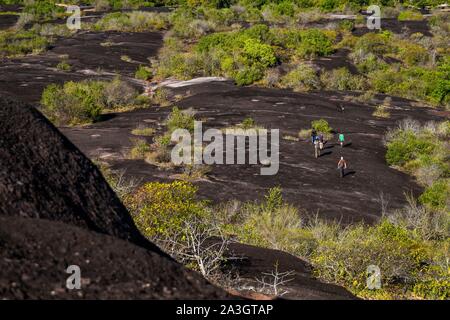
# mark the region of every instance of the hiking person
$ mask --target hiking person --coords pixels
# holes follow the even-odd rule
[[[343,157],[342,155],[338,163],[337,167],[340,172],[340,177],[343,178],[345,174],[345,169],[347,168],[347,164]]]
[[[319,139],[317,139],[314,141],[315,157],[316,158],[318,158],[320,155],[319,142],[320,144]]]
[[[324,137],[323,133],[320,133],[319,136],[319,141],[323,143],[324,141]]]
[[[345,138],[343,133],[340,133],[338,139],[341,147],[342,149],[344,144]]]
[[[321,141],[319,138],[319,149],[320,151],[323,150],[324,146],[323,138]]]
[[[315,130],[312,130],[311,133],[311,143],[314,144],[316,139],[317,134]]]

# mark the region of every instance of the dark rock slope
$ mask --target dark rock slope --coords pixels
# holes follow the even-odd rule
[[[210,284],[198,274],[186,269],[169,258],[139,233],[127,211],[115,195],[94,165],[34,108],[0,97],[0,299],[58,298],[110,298],[115,299],[138,298],[186,298],[190,299],[227,298],[228,294]],[[65,271],[68,265],[77,265],[81,268],[82,290],[68,290],[65,285],[68,275]]]
[[[136,228],[126,209],[116,196],[95,166],[45,118],[35,109],[26,105],[19,105],[10,100],[1,99],[0,104],[0,204],[0,215],[28,217],[62,221],[94,231],[121,238],[156,251],[160,250],[143,238]]]

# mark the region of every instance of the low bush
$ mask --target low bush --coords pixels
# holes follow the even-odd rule
[[[20,56],[30,54],[35,54],[40,53],[46,50],[50,44],[52,40],[45,37],[40,36],[32,31],[21,31],[17,32],[9,31],[0,32],[0,57],[9,57]]]
[[[158,88],[152,97],[152,101],[157,104],[163,107],[168,106],[172,103],[171,102],[169,98],[169,93],[167,89],[163,88]]]
[[[134,104],[138,104],[139,100],[138,94],[136,90],[126,82],[121,80],[118,76],[111,81],[106,81],[102,82],[103,88],[104,105],[102,106],[106,109],[114,110],[119,108],[129,106]]]
[[[151,78],[152,74],[151,70],[147,67],[140,65],[136,71],[135,74],[135,78],[138,79],[143,80],[147,80]]]
[[[143,159],[146,157],[146,153],[150,152],[150,147],[146,140],[142,139],[133,139],[135,138],[131,139],[132,143],[132,146],[130,150],[130,158],[133,159]]]
[[[429,57],[428,50],[421,46],[410,42],[402,43],[399,47],[399,51],[398,56],[405,64],[409,66],[424,65],[429,61]]]
[[[331,54],[333,51],[332,41],[328,35],[323,31],[316,29],[308,29],[301,32],[301,41],[299,45],[296,50],[296,54],[300,57],[305,58],[311,58],[317,56],[323,56]]]
[[[435,209],[443,209],[450,208],[450,179],[449,178],[445,179],[441,179],[437,180],[423,192],[419,198],[419,201],[423,204],[427,205]]]
[[[383,118],[388,118],[390,117],[390,113],[388,110],[388,106],[384,105],[380,105],[376,107],[375,110],[372,115],[376,117]]]
[[[62,71],[71,71],[71,65],[66,61],[60,61],[62,62],[58,63],[57,68],[58,69]]]
[[[289,72],[280,79],[280,86],[283,88],[292,88],[296,91],[307,91],[311,90],[320,89],[321,85],[320,80],[315,69],[307,64],[301,64]]]
[[[52,121],[59,125],[71,125],[97,121],[102,111],[103,101],[102,90],[103,88],[100,82],[92,81],[84,81],[79,83],[71,82],[66,82],[63,86],[54,84],[47,86],[43,92],[41,100],[42,108],[45,115]]]
[[[354,44],[353,51],[351,56],[356,64],[364,60],[368,55],[374,55],[380,57],[386,54],[395,52],[396,49],[392,41],[392,34],[388,32],[383,33],[367,33],[356,40]]]
[[[321,74],[320,79],[324,87],[329,90],[363,90],[366,88],[366,84],[365,80],[362,76],[356,75],[352,75],[348,69],[344,67],[340,68],[331,70],[330,71],[326,71]]]
[[[203,219],[208,213],[205,201],[201,201],[196,199],[197,188],[189,183],[178,181],[170,183],[163,183],[157,182],[147,183],[140,188],[133,194],[124,201],[130,210],[136,224],[140,231],[147,237],[151,239],[163,239],[182,240],[186,235],[185,222],[196,218]]]
[[[133,104],[137,95],[136,91],[118,78],[108,82],[104,81],[86,80],[79,82],[67,82],[63,85],[51,84],[44,89],[41,99],[42,110],[49,119],[59,125],[73,125],[97,121],[103,110],[108,109],[114,109],[129,104]]]
[[[193,111],[191,109],[181,110],[175,106],[172,110],[167,119],[166,124],[169,133],[171,134],[174,130],[179,129],[186,129],[193,133],[194,127],[194,122],[195,120]]]
[[[431,136],[417,136],[414,132],[408,131],[397,131],[394,138],[387,144],[387,148],[386,159],[389,165],[397,165],[401,166],[412,160],[413,160],[423,154],[427,154],[432,153],[435,147],[434,142]]]

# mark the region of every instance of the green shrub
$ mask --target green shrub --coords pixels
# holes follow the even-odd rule
[[[242,121],[241,126],[244,129],[249,129],[255,126],[256,124],[253,118],[246,118]]]
[[[345,31],[352,31],[354,28],[354,22],[351,20],[343,20],[339,22],[339,29]]]
[[[67,82],[62,85],[51,84],[44,89],[41,100],[42,110],[49,119],[59,125],[70,125],[93,122],[97,120],[104,109],[109,108],[116,108],[128,104],[132,104],[136,98],[136,94],[135,90],[117,78],[110,82],[90,80],[86,80],[79,82]]]
[[[386,70],[389,66],[387,63],[380,59],[375,56],[374,54],[370,53],[364,59],[360,61],[356,64],[358,71],[362,74],[367,74],[374,71],[381,70]]]
[[[231,203],[227,206],[221,208],[218,217],[223,224],[221,228],[227,233],[231,234],[237,237],[239,241],[249,244],[283,250],[301,256],[306,256],[311,253],[316,244],[316,242],[311,232],[305,229],[301,228],[303,224],[298,211],[295,207],[284,204],[281,195],[281,190],[276,187],[269,190],[264,202],[260,204],[252,203],[245,203],[236,210],[228,208],[236,204]]]
[[[320,87],[320,80],[314,68],[308,65],[304,64],[300,64],[294,69],[289,72],[281,78],[280,83],[281,87],[286,88],[292,88],[296,91],[307,91],[321,88]]]
[[[377,56],[381,56],[385,54],[394,52],[395,49],[391,41],[391,33],[366,33],[366,34],[358,38],[354,46],[354,52],[358,54],[359,59],[356,59],[356,63],[364,59],[366,55],[373,54]]]
[[[135,73],[135,78],[138,79],[143,80],[147,80],[152,77],[152,72],[148,69],[150,68],[140,65],[139,66]]]
[[[379,92],[403,97],[412,99],[425,100],[437,105],[449,105],[450,99],[450,65],[444,65],[436,70],[420,67],[403,68],[399,70],[391,69],[377,71],[369,73],[368,78],[373,89]]]
[[[363,90],[366,86],[364,78],[360,76],[356,75],[352,75],[348,69],[344,67],[323,72],[320,78],[323,85],[326,89],[331,90]]]
[[[387,148],[386,159],[389,165],[404,165],[408,162],[414,159],[422,154],[427,154],[433,152],[435,146],[432,141],[431,137],[420,137],[411,131],[398,131],[393,135],[396,137],[387,143]]]
[[[380,105],[376,107],[375,110],[372,115],[376,117],[385,118],[389,118],[390,116],[390,112],[386,109],[388,109],[388,106],[384,105]]]
[[[423,47],[419,45],[407,42],[408,43],[402,43],[399,47],[399,52],[398,56],[407,66],[423,65],[427,63],[429,58],[428,50]]]
[[[332,129],[327,121],[323,119],[318,119],[320,120],[313,120],[311,123],[311,127],[318,132],[325,133],[329,133],[333,130]]]
[[[102,87],[101,83],[92,81],[86,81],[79,83],[71,82],[67,82],[62,86],[53,84],[48,86],[43,92],[41,102],[43,107],[43,111],[48,118],[60,125],[70,124],[70,125],[89,122],[97,120],[101,113],[103,104],[102,97]]]
[[[254,66],[250,66],[252,67],[244,67],[244,68],[237,71],[234,76],[234,80],[236,81],[236,84],[240,86],[249,85],[256,81],[261,79],[264,75],[263,70],[262,72],[261,68]]]
[[[243,50],[243,55],[246,61],[246,64],[250,66],[261,66],[262,68],[266,68],[275,64],[276,60],[275,54],[271,46],[264,44],[258,40],[250,39],[245,40]]]
[[[283,203],[282,191],[280,187],[274,187],[269,189],[268,193],[263,197],[265,197],[265,201],[264,206],[265,210],[272,211],[277,209],[281,207]]]
[[[166,123],[168,130],[169,133],[172,133],[174,130],[179,129],[185,129],[191,131],[189,132],[193,132],[194,128],[194,123],[195,119],[193,114],[191,110],[180,110],[177,106],[173,107],[172,111],[169,115],[167,120]]]
[[[126,82],[120,79],[120,77],[116,77],[111,81],[106,81],[102,82],[103,88],[103,99],[104,103],[103,107],[107,109],[111,109],[113,110],[118,109],[121,107],[128,107],[133,105],[137,103],[139,99],[137,91],[131,86]]]
[[[133,159],[144,159],[146,155],[146,153],[150,152],[150,147],[146,140],[142,139],[136,139],[134,138],[130,141],[132,141],[132,147],[130,151],[130,158]]]
[[[179,181],[175,181],[171,183],[163,183],[157,182],[147,183],[124,201],[130,210],[136,224],[140,231],[147,237],[154,239],[170,239],[175,241],[179,240],[183,241],[186,235],[185,222],[197,218],[202,219],[208,214],[205,201],[200,201],[196,199],[197,188],[189,183]]]
[[[175,77],[182,80],[187,80],[199,75],[202,73],[205,66],[204,62],[204,58],[202,55],[195,52],[190,52],[186,53],[177,53],[168,55],[161,58],[158,62],[157,76],[161,78],[171,77]]]
[[[323,56],[331,54],[333,50],[332,42],[325,32],[317,29],[309,29],[301,32],[301,42],[296,51],[297,55],[301,57],[305,57],[309,58],[317,56]]]
[[[337,7],[339,3],[337,0],[319,0],[319,4],[318,4],[320,8],[324,11],[330,11]]]
[[[66,61],[61,61],[59,64],[58,62],[57,69],[64,71],[71,71],[71,65]]]
[[[423,204],[428,205],[435,209],[442,209],[449,208],[450,200],[450,179],[442,179],[435,181],[432,185],[425,189],[425,190],[419,198],[419,201]]]

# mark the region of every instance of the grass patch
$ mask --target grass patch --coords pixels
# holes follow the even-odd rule
[[[424,18],[422,14],[420,12],[416,11],[408,10],[404,10],[406,11],[401,11],[397,17],[398,21],[422,21]]]
[[[72,70],[72,68],[70,64],[66,61],[60,61],[62,62],[58,63],[57,68],[59,70],[67,72]]]
[[[390,117],[390,113],[388,110],[389,107],[385,105],[380,105],[376,107],[374,112],[372,114],[373,116],[381,118],[388,118]]]
[[[298,132],[298,134],[299,138],[306,139],[310,139],[312,131],[312,129],[303,129]]]
[[[150,150],[150,147],[146,140],[133,138],[131,141],[132,141],[132,146],[130,150],[130,154],[129,155],[131,159],[144,159],[146,155]]]
[[[131,131],[131,132],[133,135],[142,136],[150,136],[154,135],[156,131],[154,128],[146,127],[139,126]]]

